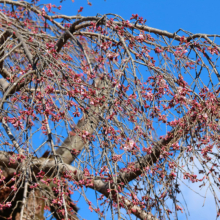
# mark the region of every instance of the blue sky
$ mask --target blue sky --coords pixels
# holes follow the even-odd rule
[[[120,15],[127,19],[131,18],[131,14],[138,14],[146,19],[147,19],[147,25],[157,28],[166,30],[172,32],[174,32],[181,28],[194,33],[203,33],[216,34],[220,32],[219,20],[219,16],[220,0],[183,0],[185,1],[177,0],[132,0],[91,0],[92,6],[87,5],[87,0],[75,0],[74,3],[70,0],[67,0],[62,3],[62,13],[70,15],[75,15],[80,7],[81,6],[85,7],[81,15],[85,16],[88,15],[95,15],[98,13],[102,14],[107,13],[115,13]],[[55,4],[60,5],[59,0],[41,0],[40,3],[51,3]]]
[[[62,3],[62,7],[61,14],[75,15],[80,7],[83,5],[84,9],[81,15],[86,16],[91,15],[93,16],[97,14],[114,13],[119,15],[128,20],[132,14],[137,14],[147,19],[146,25],[171,32],[175,32],[180,28],[195,33],[220,34],[219,16],[220,0],[183,0],[185,1],[177,0],[126,0],[91,0],[92,6],[87,5],[87,0],[75,0],[74,4],[71,0],[67,0]],[[204,220],[209,219],[215,219],[216,214],[214,201],[210,192],[207,192],[207,199],[204,207],[202,207],[204,199],[191,191],[187,187],[183,186],[182,189],[190,213],[189,220],[196,219]],[[84,203],[79,203],[80,209],[79,214],[86,219],[97,219],[97,215],[92,214],[88,209],[84,207]],[[60,5],[59,0],[41,0],[41,3],[50,3]],[[198,187],[194,184],[189,186],[193,188],[197,191]],[[184,214],[178,219],[186,219]],[[89,193],[89,196],[93,197],[95,193]],[[110,220],[110,215],[105,218]],[[205,190],[201,193],[205,195]],[[180,202],[184,199],[179,198]]]

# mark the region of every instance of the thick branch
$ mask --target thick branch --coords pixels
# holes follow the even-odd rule
[[[9,31],[5,31],[0,37],[0,49],[1,47],[0,52],[0,60],[4,55],[4,48],[2,48],[2,46],[4,43],[8,38],[9,37],[13,35],[14,34]],[[2,71],[3,67],[4,60],[3,59],[0,63],[0,73]]]
[[[128,183],[136,178],[145,172],[145,167],[150,166],[151,166],[157,162],[160,157],[161,153],[165,151],[168,152],[173,144],[177,142],[183,137],[187,135],[190,131],[190,130],[194,128],[198,122],[199,118],[192,119],[187,115],[180,119],[179,126],[178,124],[166,137],[159,141],[155,143],[154,142],[154,147],[151,154],[148,154],[138,159],[138,161],[134,164],[133,169],[133,171],[129,172],[120,172],[118,173],[119,179],[118,177],[118,182]],[[204,111],[208,113],[208,110],[207,109]],[[183,124],[182,127],[180,124]]]
[[[85,176],[82,171],[70,165],[62,163],[57,164],[55,160],[51,158],[49,159],[43,158],[39,158],[41,159],[32,159],[31,164],[32,167],[35,174],[40,173],[38,172],[43,171],[48,175],[46,176],[52,175],[55,173],[57,173],[57,169],[61,171],[61,174],[67,173],[71,175],[74,180],[78,182],[81,181],[86,181],[86,179],[91,179],[91,177]],[[157,220],[156,216],[155,218],[151,213],[148,213],[142,210],[139,206],[135,205],[132,204],[132,202],[118,194],[115,198],[118,196],[119,201],[121,201],[125,206],[124,208],[128,207],[132,212],[134,215],[141,219],[153,220]],[[110,198],[110,194],[111,190],[110,191],[109,183],[104,183],[102,180],[98,179],[93,179],[93,184],[89,184],[88,187],[95,190],[100,193],[104,195],[105,197]],[[11,168],[15,168],[19,166],[21,164],[16,159],[13,164],[11,163],[10,162],[10,157],[15,156],[16,158],[16,154],[11,154],[3,152],[0,152],[0,166],[2,165],[3,166],[7,165]]]
[[[65,45],[69,38],[71,38],[70,32],[72,35],[76,30],[80,29],[75,27],[78,27],[76,26],[83,22],[88,21],[98,20],[100,18],[96,17],[83,17],[85,18],[81,18],[73,23],[69,29],[69,30],[64,33],[58,41],[55,48],[56,48],[57,52],[61,52],[60,51],[64,45]],[[86,26],[90,26],[90,22],[86,22],[89,24]]]
[[[63,159],[64,163],[71,164],[75,158],[75,156],[70,153],[73,149],[74,150],[78,153],[87,145],[87,141],[86,141],[79,135],[76,132],[75,135],[70,136],[66,138],[60,147],[56,150],[56,154],[60,155]],[[75,131],[79,130],[79,132],[87,131],[88,133],[92,134],[97,127],[100,119],[100,114],[101,116],[103,109],[104,111],[104,106],[91,106],[89,110],[85,113],[83,118],[78,122],[75,128]],[[108,95],[109,91],[108,90],[110,89],[107,84],[107,79],[105,76],[103,79],[97,78],[95,81],[96,93],[97,97],[102,94],[102,95],[105,94],[106,98],[107,101],[108,99]]]

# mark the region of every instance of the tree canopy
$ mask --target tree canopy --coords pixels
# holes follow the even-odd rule
[[[78,194],[82,195],[79,199],[84,199],[90,210],[97,213],[97,218],[103,219],[107,213],[119,219],[130,219],[134,216],[140,219],[176,219],[191,208],[180,202],[182,184],[200,183],[199,188],[203,188],[211,191],[216,203],[216,216],[220,216],[219,197],[220,176],[219,171],[219,131],[219,94],[220,90],[219,59],[220,48],[218,43],[220,35],[194,34],[181,29],[173,33],[147,26],[144,18],[134,13],[128,21],[115,14],[108,14],[84,17],[79,14],[71,16],[61,14],[60,7],[52,4],[40,4],[37,0],[32,2],[5,0],[0,0],[0,85],[1,89],[0,110],[0,219],[51,219],[80,219],[84,217],[77,214],[78,208]],[[94,190],[95,204],[87,198],[86,187]]]

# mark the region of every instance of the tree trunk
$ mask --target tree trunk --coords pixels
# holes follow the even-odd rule
[[[15,171],[14,169],[4,168],[0,166],[0,177],[3,181],[0,182],[0,220],[10,219],[15,220],[25,219],[30,220],[45,220],[44,212],[46,205],[56,219],[65,219],[65,214],[63,206],[58,206],[53,204],[53,199],[57,197],[52,190],[52,186],[45,186],[42,184],[38,190],[38,188],[32,189],[28,189],[27,199],[23,200],[24,193],[24,184],[20,185],[14,185],[15,181],[12,179]],[[69,196],[65,196],[65,202],[68,208],[68,219],[74,220],[78,220],[76,213],[77,213],[78,209],[75,204],[73,204]],[[22,206],[23,201],[25,206],[22,214]],[[13,191],[15,186],[18,190]]]

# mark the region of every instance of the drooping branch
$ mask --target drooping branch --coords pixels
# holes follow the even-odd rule
[[[25,149],[27,157],[23,160],[29,168],[34,169],[33,176],[41,171],[47,172],[44,177],[59,176],[59,181],[64,175],[59,172],[69,173],[76,184],[92,188],[118,204],[118,209],[123,207],[141,219],[156,219],[144,210],[149,210],[158,205],[156,209],[160,214],[160,207],[166,212],[164,196],[173,185],[168,183],[169,173],[165,163],[169,164],[166,154],[174,151],[180,155],[179,151],[172,148],[173,144],[180,142],[184,145],[188,141],[187,137],[191,135],[193,140],[194,136],[190,132],[203,124],[207,125],[207,132],[213,137],[209,129],[216,131],[216,122],[208,124],[214,118],[218,118],[218,114],[213,109],[218,107],[214,106],[211,113],[207,109],[202,101],[208,94],[214,103],[218,94],[211,78],[212,70],[219,79],[218,67],[212,60],[208,52],[219,54],[219,47],[210,38],[220,36],[216,35],[193,34],[182,31],[188,37],[180,36],[179,32],[173,33],[149,27],[136,21],[130,23],[119,16],[110,14],[99,17],[65,16],[50,16],[41,8],[25,2],[0,1],[4,3],[17,6],[16,11],[23,9],[34,14],[36,19],[30,20],[27,14],[27,25],[19,25],[23,22],[8,14],[9,19],[5,19],[1,15],[3,35],[8,29],[8,23],[13,34],[1,42],[2,49],[0,57],[1,75],[6,79],[0,79],[1,88],[4,93],[0,103],[0,108],[9,121],[3,132],[9,134],[2,138],[2,145],[7,146],[6,140],[12,143],[18,151],[20,147]],[[79,117],[82,111],[83,116],[53,155],[38,159],[32,157],[31,141],[34,137],[27,135],[34,125],[40,132],[59,144],[62,136],[56,128],[65,123],[66,129],[74,123],[73,117]],[[152,204],[148,201],[142,203],[137,200],[130,201],[124,194],[129,190],[137,193],[136,188],[139,182],[134,180],[138,177],[143,181],[151,179],[156,183],[165,181],[163,187],[164,195],[160,192],[160,198],[152,191],[148,194],[152,200]],[[174,127],[166,136],[157,141],[152,135],[154,128],[153,122],[158,122],[167,127]],[[206,90],[204,82],[202,89],[198,82],[203,68],[207,69],[214,94],[204,93]],[[185,86],[185,82],[179,83],[175,74],[183,75],[183,71],[191,76],[195,65],[196,75],[191,84],[195,84],[194,88]],[[80,153],[82,157],[76,162],[81,167],[87,167],[96,173],[95,177],[85,174],[82,170],[69,166]],[[24,167],[20,159],[14,164],[8,165],[10,161],[3,158],[2,167],[10,166],[21,170],[17,172],[23,173],[20,168]],[[14,142],[15,138],[8,126],[26,136],[19,135],[19,144]],[[186,115],[173,126],[166,118],[179,118]],[[64,214],[60,214],[67,219],[66,199],[62,198]],[[145,81],[146,77],[139,65],[146,67],[147,73],[151,79]],[[31,28],[33,24],[42,32],[34,33]],[[149,167],[157,173],[151,175],[145,169]],[[25,123],[24,130],[18,125],[21,121]],[[34,184],[39,184],[40,179],[33,179]],[[23,193],[23,204],[27,193]],[[191,51],[196,55],[191,59]],[[26,180],[26,176],[22,175],[22,181]],[[143,157],[142,150],[148,153]],[[10,158],[11,153],[4,153]],[[200,73],[196,71],[201,66]],[[204,131],[198,129],[198,134]],[[47,145],[47,140],[41,145]],[[21,156],[13,154],[15,158]],[[152,186],[145,184],[145,188]],[[85,147],[88,151],[82,152]],[[56,21],[63,18],[62,22]],[[207,47],[207,52],[202,49]],[[199,137],[195,140],[201,141]]]

